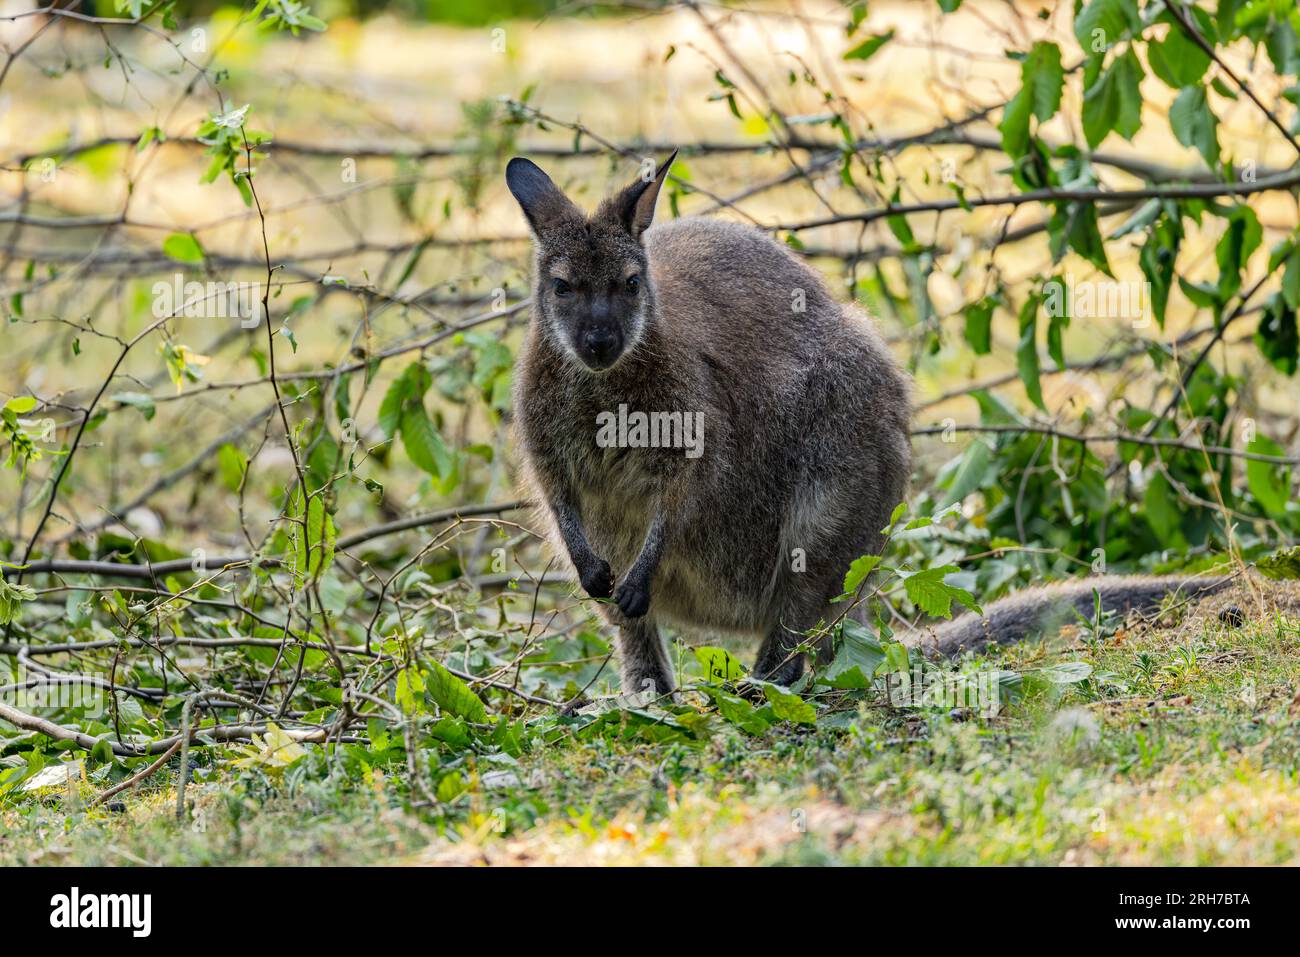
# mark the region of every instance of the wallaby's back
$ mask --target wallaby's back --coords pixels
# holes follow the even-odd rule
[[[910,396],[908,380],[865,315],[832,299],[821,277],[783,245],[751,226],[690,217],[652,228],[645,236],[665,334],[672,339],[672,361],[698,363],[708,370],[714,389],[706,429],[706,456],[715,456],[712,498],[720,509],[718,534],[730,554],[711,554],[710,561],[744,575],[737,599],[757,604],[758,616],[748,626],[770,633],[780,621],[820,616],[828,599],[838,593],[843,571],[854,558],[880,547],[882,530],[893,507],[903,498],[910,469]]]

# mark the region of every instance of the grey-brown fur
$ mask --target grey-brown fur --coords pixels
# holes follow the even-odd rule
[[[515,411],[525,470],[558,543],[588,595],[607,599],[607,616],[618,626],[623,688],[629,692],[672,690],[673,676],[658,627],[748,633],[762,638],[754,673],[784,684],[800,676],[804,661],[791,653],[807,631],[839,611],[830,607],[852,559],[881,549],[883,528],[904,494],[910,471],[910,383],[865,315],[833,299],[818,275],[757,228],[692,217],[650,227],[655,201],[671,160],[586,216],[529,160],[514,159],[506,177],[536,236],[533,317],[516,371]],[[599,413],[616,411],[621,403],[632,411],[702,414],[704,454],[692,459],[680,448],[601,448],[596,441]],[[1034,609],[1053,603],[1016,596],[987,609],[991,630],[1017,638],[1033,625]],[[930,643],[950,652],[985,636],[978,619],[954,621]],[[1122,580],[1106,587],[1108,606],[1147,605],[1151,587]]]
[[[936,656],[952,657],[968,650],[976,651],[991,643],[1013,643],[1031,635],[1053,633],[1063,625],[1078,623],[1080,614],[1091,621],[1095,610],[1094,589],[1102,595],[1104,609],[1124,615],[1131,613],[1148,614],[1159,609],[1167,597],[1192,601],[1219,590],[1231,581],[1231,577],[1145,576],[1098,576],[1028,588],[991,604],[983,616],[965,615],[948,622],[904,636],[902,641]]]

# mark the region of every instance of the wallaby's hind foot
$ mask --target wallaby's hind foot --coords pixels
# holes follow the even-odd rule
[[[810,607],[807,599],[800,599],[804,607],[791,608],[768,631],[758,653],[753,674],[755,678],[788,687],[802,676],[806,666],[806,656],[802,653],[795,653],[795,648],[809,640],[807,636],[823,619],[825,609],[819,601]],[[829,642],[824,640],[818,646],[819,655],[829,649]]]
[[[617,646],[620,659],[621,686],[624,693],[645,696],[647,705],[674,691],[673,673],[664,642],[657,625],[648,617],[633,619],[620,614],[612,615],[619,627]]]
[[[770,637],[764,644],[764,650],[760,654],[755,666],[753,674],[755,678],[786,687],[790,686],[802,676],[805,669],[805,659],[803,654],[793,654],[789,649],[798,644],[797,638],[786,649],[784,635],[775,642]]]

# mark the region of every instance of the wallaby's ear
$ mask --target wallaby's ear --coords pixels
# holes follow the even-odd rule
[[[634,237],[639,239],[652,222],[658,194],[678,153],[675,149],[671,156],[654,171],[653,177],[643,175],[612,199],[611,210]]]
[[[570,201],[541,168],[531,161],[521,157],[514,157],[506,166],[506,179],[508,187],[524,212],[534,233],[539,236],[546,228],[562,218],[581,214],[576,206]]]

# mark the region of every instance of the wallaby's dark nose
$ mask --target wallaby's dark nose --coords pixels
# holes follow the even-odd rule
[[[599,326],[587,330],[581,333],[578,350],[581,358],[592,369],[605,369],[612,365],[621,353],[623,344],[621,331],[617,327]]]

